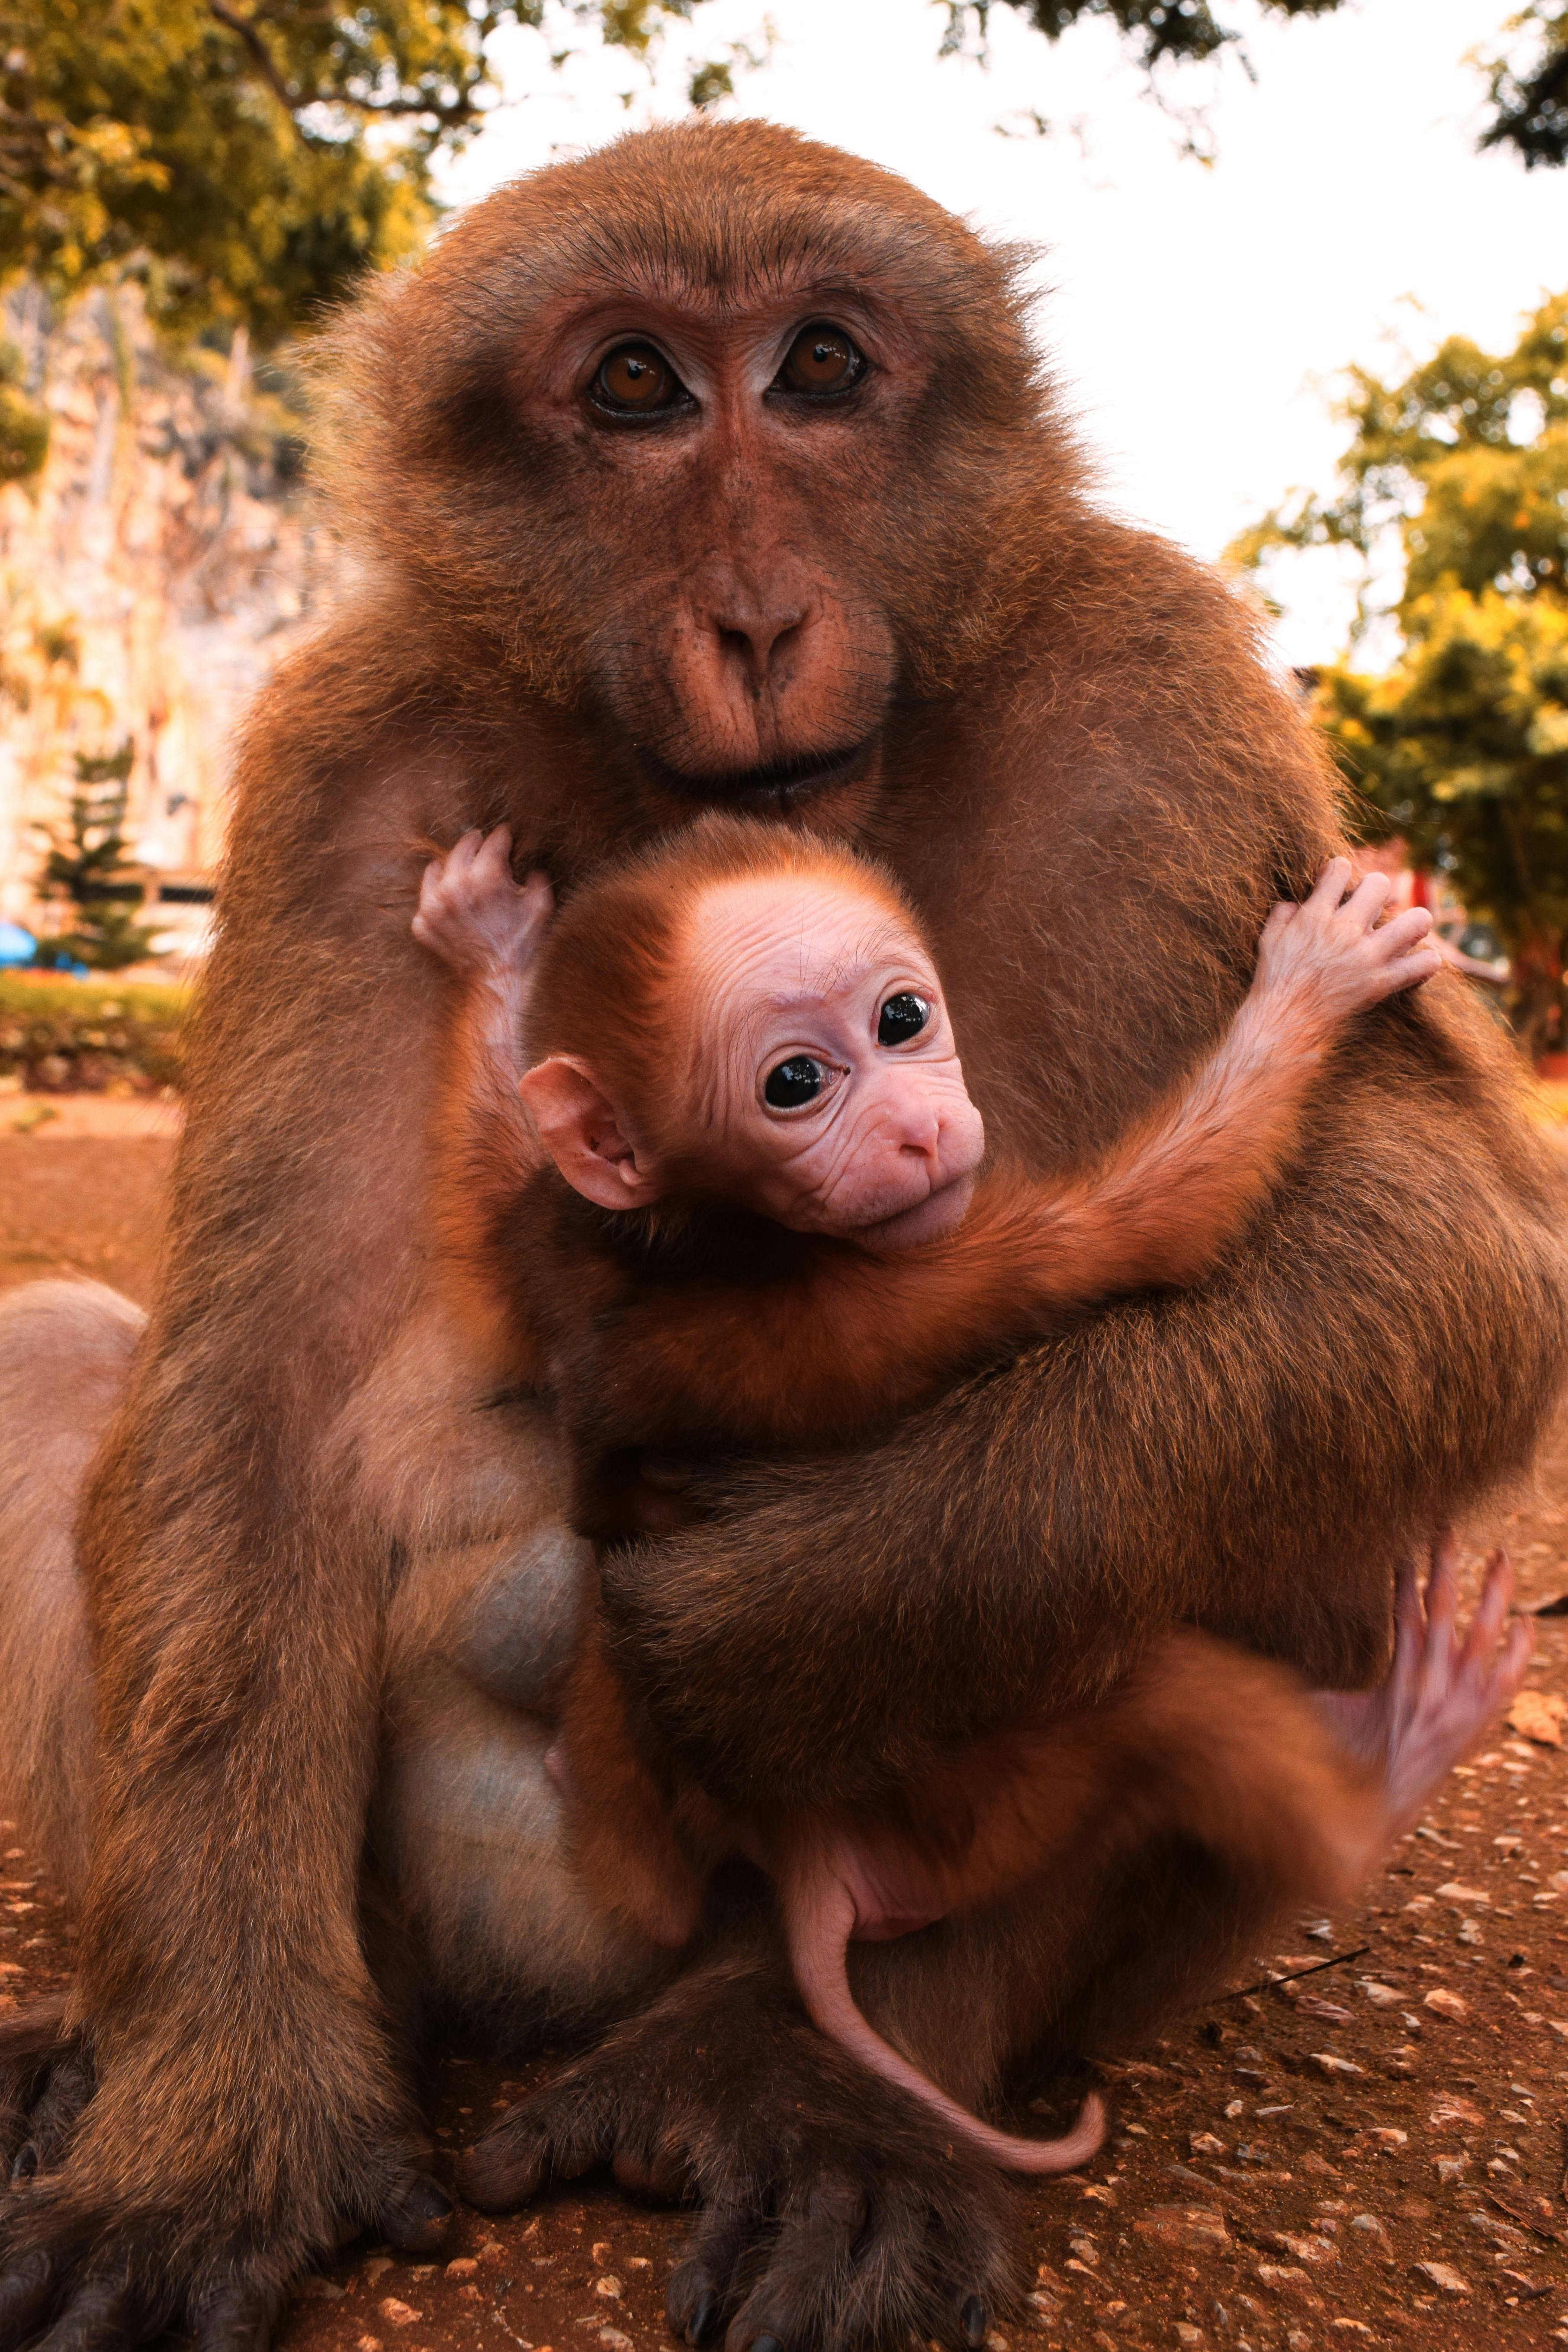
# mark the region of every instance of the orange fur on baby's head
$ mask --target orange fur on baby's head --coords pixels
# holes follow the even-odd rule
[[[591,1059],[650,1123],[652,1143],[679,1144],[678,1120],[690,1092],[702,1027],[693,998],[689,953],[694,919],[702,898],[716,887],[777,877],[822,883],[862,896],[920,939],[920,925],[904,893],[886,868],[841,843],[785,824],[712,814],[629,855],[563,904],[549,934],[533,983],[526,1043],[534,1062],[557,1055]],[[677,1079],[664,1104],[653,1099],[640,1057],[654,1045],[676,1056]]]

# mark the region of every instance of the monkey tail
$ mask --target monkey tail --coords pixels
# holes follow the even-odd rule
[[[1060,2138],[1037,2140],[1006,2134],[987,2125],[943,2092],[875,2032],[856,2005],[847,1980],[847,1952],[855,1921],[854,1902],[848,1889],[827,1869],[791,1876],[782,1892],[788,1942],[797,1988],[814,2023],[830,2039],[882,2078],[901,2087],[944,2121],[955,2136],[1006,2169],[1041,2177],[1068,2172],[1087,2160],[1100,2147],[1107,2126],[1103,2104],[1095,2093],[1087,2095],[1072,2129]]]

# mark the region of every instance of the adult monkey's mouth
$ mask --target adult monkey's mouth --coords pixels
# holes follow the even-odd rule
[[[810,799],[854,781],[874,752],[881,734],[879,729],[850,747],[740,771],[693,773],[674,768],[645,749],[639,753],[644,770],[664,790],[674,797],[735,810],[783,813]]]

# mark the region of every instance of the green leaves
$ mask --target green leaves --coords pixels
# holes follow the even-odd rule
[[[1470,912],[1491,922],[1515,959],[1521,1021],[1537,1045],[1557,1045],[1568,1034],[1562,967],[1568,931],[1568,296],[1554,297],[1531,316],[1512,352],[1494,356],[1457,337],[1402,381],[1389,383],[1357,370],[1341,412],[1351,431],[1333,496],[1295,499],[1238,542],[1232,556],[1249,565],[1281,549],[1335,543],[1358,549],[1370,572],[1395,553],[1402,562],[1402,587],[1392,611],[1402,640],[1399,659],[1381,677],[1337,665],[1320,674],[1317,709],[1348,782],[1372,828],[1405,835],[1417,862],[1447,870]]]
[[[182,335],[217,324],[243,325],[262,348],[308,324],[368,268],[395,261],[415,249],[434,218],[429,175],[433,152],[470,134],[490,96],[486,44],[503,25],[540,26],[546,0],[0,0],[0,275],[33,274],[60,299],[93,279],[130,270],[145,279],[151,315]],[[598,29],[609,45],[644,50],[662,18],[688,14],[689,0],[562,0],[557,13]]]

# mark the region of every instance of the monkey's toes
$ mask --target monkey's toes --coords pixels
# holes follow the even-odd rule
[[[402,2252],[422,2254],[435,2251],[445,2238],[455,2210],[450,2199],[434,2179],[423,2172],[409,2170],[401,2174],[382,2199],[376,2216],[380,2233]]]
[[[609,2158],[611,2148],[599,2106],[578,2079],[570,2077],[514,2107],[458,2158],[456,2178],[462,2196],[483,2211],[505,2212],[531,2200],[553,2179],[575,2179]]]

